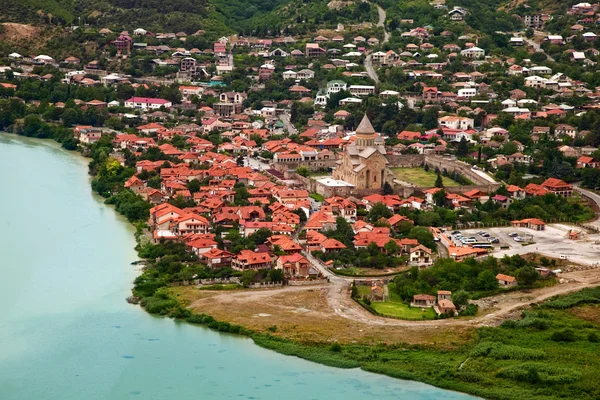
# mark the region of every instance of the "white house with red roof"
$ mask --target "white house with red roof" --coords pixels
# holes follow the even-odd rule
[[[130,108],[145,110],[156,110],[162,107],[169,108],[172,106],[172,102],[164,99],[158,98],[133,97],[125,101],[125,107]]]

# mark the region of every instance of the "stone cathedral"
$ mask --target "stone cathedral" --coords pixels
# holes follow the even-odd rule
[[[366,114],[363,118],[356,131],[356,140],[352,143],[347,145],[342,158],[337,161],[337,165],[333,173],[333,179],[342,180],[355,186],[356,189],[381,189],[387,177],[388,173],[385,146],[381,143],[376,143],[375,137],[376,133]]]

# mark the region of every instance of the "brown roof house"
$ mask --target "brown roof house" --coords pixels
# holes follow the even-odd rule
[[[513,287],[518,285],[518,283],[515,277],[503,274],[499,274],[496,276],[497,282],[498,280],[499,287],[504,288]]]

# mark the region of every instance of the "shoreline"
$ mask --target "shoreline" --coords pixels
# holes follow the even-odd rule
[[[492,389],[483,388],[474,383],[478,381],[456,380],[462,367],[470,358],[471,351],[479,344],[482,339],[478,332],[476,337],[465,342],[450,350],[428,345],[409,345],[405,343],[398,343],[393,345],[360,343],[339,345],[335,342],[318,341],[310,342],[302,342],[264,333],[257,332],[240,325],[233,324],[225,320],[218,320],[206,314],[190,312],[187,316],[168,315],[175,320],[193,325],[199,325],[221,333],[232,333],[242,337],[251,338],[254,344],[262,348],[284,355],[293,356],[312,362],[332,367],[346,369],[360,368],[364,371],[399,379],[420,382],[442,389],[484,398],[502,399],[509,398]],[[407,368],[388,366],[388,359],[381,355],[385,351],[394,351],[400,354],[406,354],[406,367],[410,366],[411,357],[429,359],[437,363],[436,357],[443,358],[447,361],[460,363],[455,376],[438,376],[424,370],[417,373]],[[346,355],[346,351],[370,353],[361,360],[352,359]],[[189,311],[189,307],[174,296],[169,297],[179,305]],[[133,230],[134,237],[139,245],[135,223],[127,221]],[[82,165],[90,160],[77,151],[78,157]],[[61,145],[55,140],[46,142],[55,149],[57,144]],[[145,306],[139,305],[148,315],[159,316],[147,310]],[[11,137],[27,138],[18,134],[6,132]],[[98,200],[102,197],[91,189],[92,196]],[[124,216],[116,212],[120,221],[125,222]],[[135,275],[139,277],[139,269]],[[144,260],[140,256],[137,260]],[[62,146],[56,149],[63,150]],[[109,205],[102,201],[103,205]],[[534,398],[526,396],[522,398]],[[75,151],[63,149],[70,152]]]
[[[256,332],[239,325],[232,324],[226,321],[219,321],[208,315],[193,313],[186,318],[154,314],[150,312],[141,304],[128,302],[129,297],[122,299],[130,305],[137,306],[140,310],[152,317],[159,317],[168,318],[194,326],[200,326],[221,333],[233,334],[242,338],[251,338],[254,344],[264,349],[288,356],[293,356],[308,361],[334,368],[347,369],[359,368],[364,371],[397,379],[419,382],[448,391],[478,396],[476,393],[462,391],[450,385],[443,385],[433,380],[423,379],[410,374],[404,374],[400,375],[388,373],[380,370],[367,368],[360,363],[347,360],[338,352],[332,352],[327,349],[332,343],[320,342],[306,344],[266,334]],[[51,147],[56,150],[75,154],[81,167],[87,167],[91,158],[84,156],[79,149],[70,150],[62,147],[61,143],[52,138],[33,138],[7,131],[1,131],[0,135],[4,135],[22,140],[31,140]],[[91,188],[91,176],[88,172],[88,184],[90,188],[91,195],[105,206],[111,207],[119,220],[127,225],[131,230],[135,240],[139,243],[136,236],[136,225],[128,220],[111,205],[105,203],[105,199]],[[135,274],[136,278],[144,270],[138,269]],[[132,285],[129,289],[129,295],[133,296]],[[134,262],[146,260],[139,257]],[[186,308],[178,299],[171,297]],[[206,321],[199,322],[202,318]]]

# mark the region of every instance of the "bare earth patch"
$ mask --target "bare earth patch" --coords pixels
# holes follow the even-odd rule
[[[596,324],[600,324],[600,305],[584,305],[586,306],[575,307],[569,310],[569,313],[577,317],[582,319]]]
[[[221,292],[198,291],[194,288],[177,287],[173,289],[189,306],[194,313],[202,313],[210,315],[216,319],[241,325],[257,332],[267,332],[274,335],[303,342],[376,343],[400,343],[436,345],[450,348],[472,337],[475,330],[471,327],[395,326],[377,325],[356,321],[336,315],[334,310],[329,306],[326,287],[234,291],[225,293]],[[274,326],[278,327],[275,333],[267,329]]]
[[[0,34],[0,40],[11,41],[31,40],[38,37],[40,32],[41,32],[41,28],[30,25],[24,24],[5,22],[7,23],[2,23],[3,29],[4,27],[2,34]]]

